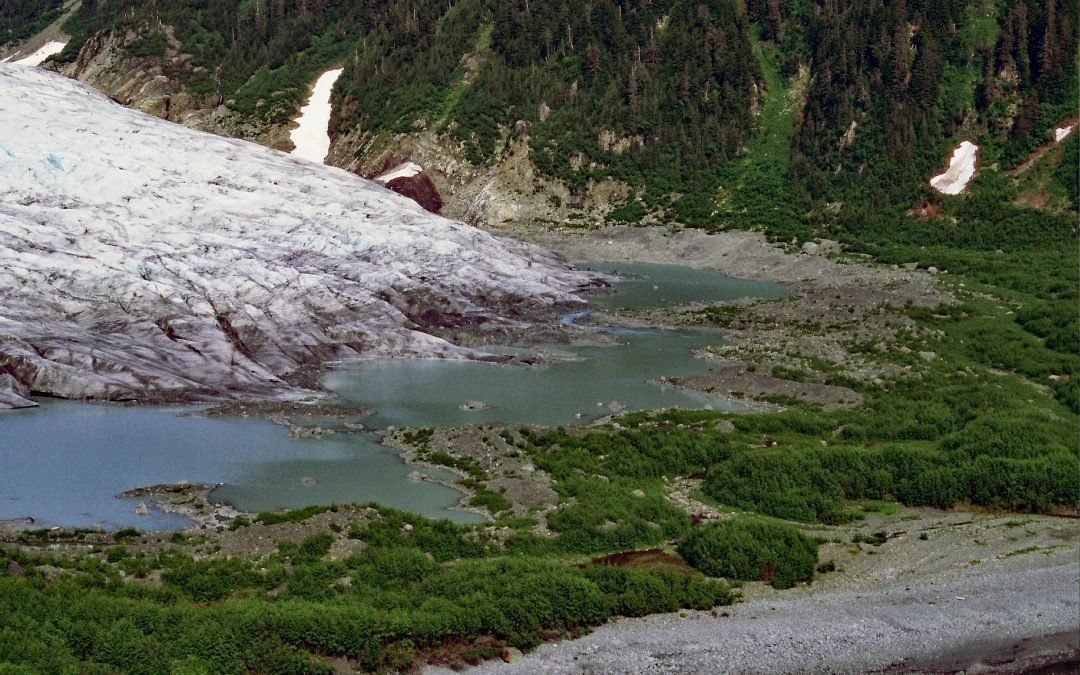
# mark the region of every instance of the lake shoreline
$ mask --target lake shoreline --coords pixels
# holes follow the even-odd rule
[[[986,549],[987,532],[1017,534],[1006,522],[1016,515],[918,511],[932,523],[941,520],[952,534],[923,547],[913,535],[889,540],[881,550],[851,546],[851,531],[840,529],[835,542],[824,545],[821,559],[845,557],[838,572],[820,576],[813,585],[779,593],[755,583],[743,587],[745,601],[725,611],[729,617],[697,612],[615,620],[580,639],[545,645],[513,664],[485,663],[477,671],[502,673],[653,672],[799,672],[818,669],[840,672],[934,672],[977,668],[985,672],[1009,672],[1071,663],[1077,654],[1068,638],[1076,634],[1078,610],[1075,590],[1079,575],[1076,523],[1029,515],[1022,518],[1039,524],[1028,554],[1002,540]],[[797,289],[789,303],[754,300],[721,303],[723,323],[711,325],[727,330],[736,344],[698,355],[720,364],[754,364],[758,347],[782,344],[804,356],[827,352],[820,342],[789,327],[814,318],[851,315],[876,329],[870,310],[882,305],[932,307],[953,301],[934,272],[909,266],[869,266],[836,252],[825,255],[787,252],[754,234],[707,235],[643,228],[606,230],[567,238],[562,250],[578,260],[608,251],[607,258],[642,257],[665,263],[707,240],[712,248],[690,256],[687,265],[719,270],[739,277],[779,280]],[[612,313],[621,321],[643,326],[694,326],[708,307]],[[700,391],[714,391],[725,382],[725,372],[719,366],[714,374],[667,383]],[[213,540],[227,543],[235,534],[211,507],[201,527],[218,531]],[[387,443],[404,461],[421,466],[447,468],[421,460],[415,452]],[[451,427],[447,432],[460,433],[463,447],[485,431]],[[904,372],[864,371],[856,374],[869,380],[904,376]],[[469,339],[491,345],[509,336],[506,332]],[[869,519],[858,532],[872,532],[885,521]],[[888,351],[895,348],[883,332],[872,334]],[[261,529],[242,528],[237,538],[256,536]],[[748,400],[751,405],[783,407],[781,402]],[[502,468],[507,477],[524,467],[515,465]],[[213,486],[206,483],[204,499],[211,503]],[[757,377],[777,379],[770,370]],[[487,450],[471,442],[479,456]],[[936,524],[923,532],[939,532]]]

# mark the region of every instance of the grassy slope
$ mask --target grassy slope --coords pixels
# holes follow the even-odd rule
[[[754,47],[754,53],[763,74],[765,83],[764,101],[760,112],[755,120],[756,127],[745,152],[725,169],[719,193],[716,217],[722,227],[738,229],[761,229],[766,222],[773,225],[789,222],[796,218],[787,187],[787,177],[790,164],[792,139],[798,114],[798,102],[791,99],[793,88],[805,89],[805,82],[785,82],[780,73],[777,50],[774,44],[758,42]]]

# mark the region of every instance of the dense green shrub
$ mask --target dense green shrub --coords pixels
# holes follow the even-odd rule
[[[43,29],[50,23],[60,17],[63,1],[59,0],[6,0],[0,7],[0,47],[26,39]]]
[[[817,561],[817,543],[790,525],[762,519],[743,517],[730,521],[707,524],[696,528],[679,543],[678,552],[689,564],[710,576],[749,581],[765,581],[780,589],[792,587],[797,583],[811,581]]]

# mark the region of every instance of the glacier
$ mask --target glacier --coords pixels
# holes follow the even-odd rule
[[[80,83],[38,68],[0,63],[0,407],[31,405],[30,392],[66,398],[157,402],[244,399],[294,399],[310,395],[319,367],[330,361],[370,357],[479,358],[478,354],[435,335],[448,327],[466,328],[484,323],[525,328],[582,304],[578,292],[596,281],[591,273],[574,270],[538,247],[498,237],[427,212],[408,199],[343,170],[322,166],[253,144],[201,133],[125,108]]]

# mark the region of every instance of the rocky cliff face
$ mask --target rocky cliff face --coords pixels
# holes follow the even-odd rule
[[[329,360],[366,356],[470,357],[471,353],[430,334],[443,327],[491,323],[522,327],[580,302],[574,293],[591,279],[562,265],[541,249],[504,240],[426,212],[411,201],[346,172],[300,160],[257,145],[196,132],[124,108],[79,83],[37,69],[0,65],[0,376],[7,375],[0,406],[18,404],[26,390],[70,398],[161,400],[200,400],[247,397],[290,398],[311,367]]]
[[[424,130],[403,134],[372,134],[362,129],[352,129],[336,136],[327,162],[366,177],[375,178],[403,163],[410,162],[422,167],[424,172],[408,183],[389,187],[416,200],[430,210],[482,227],[495,229],[507,222],[602,222],[614,203],[621,203],[630,192],[629,186],[614,180],[594,183],[582,194],[573,194],[562,182],[539,174],[531,161],[526,126],[512,133],[508,131],[502,150],[489,166],[476,166],[465,160],[462,148],[447,136]]]

